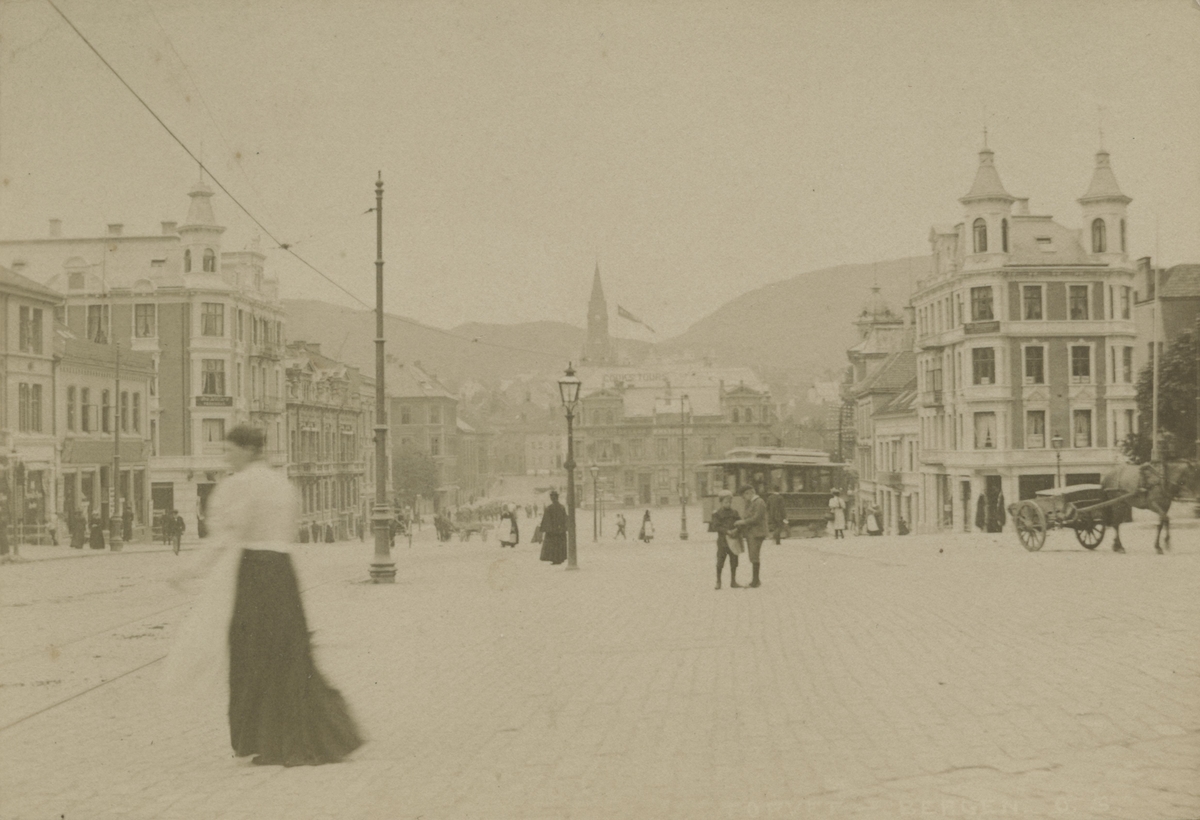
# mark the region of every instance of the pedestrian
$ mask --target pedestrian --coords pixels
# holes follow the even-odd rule
[[[99,512],[92,512],[89,524],[89,545],[91,549],[97,550],[101,550],[105,549],[105,539],[102,520]]]
[[[168,519],[171,544],[175,555],[179,555],[181,548],[181,539],[186,527],[186,522],[176,509],[171,509]]]
[[[515,509],[512,505],[507,505],[500,516],[498,526],[498,532],[501,548],[507,547],[514,548],[519,541],[519,531]]]
[[[550,562],[554,565],[562,564],[566,559],[567,545],[567,511],[558,501],[559,495],[557,491],[550,491],[550,502],[545,508],[540,525],[543,534],[543,538],[540,560]]]
[[[720,591],[722,584],[722,573],[727,557],[730,565],[730,588],[742,588],[735,579],[738,565],[738,556],[744,549],[741,539],[737,534],[737,522],[741,516],[732,507],[732,491],[722,490],[718,493],[719,507],[714,512],[709,524],[709,531],[717,533],[716,589]]]
[[[84,544],[87,540],[87,529],[86,522],[81,513],[77,508],[70,512],[69,518],[70,544],[73,549],[82,549]]]
[[[618,513],[616,519],[617,530],[614,539],[617,535],[623,540],[627,540],[626,529],[626,520],[623,513]]]
[[[840,538],[844,540],[846,527],[845,502],[841,497],[839,488],[834,488],[828,504],[830,510],[829,514],[834,534],[835,539]]]
[[[882,536],[882,522],[880,510],[877,505],[872,504],[867,509],[865,525],[868,536]]]
[[[903,516],[898,517],[897,529],[898,535],[904,536],[910,534],[910,528]]]
[[[777,545],[781,544],[781,539],[787,526],[787,517],[784,499],[781,493],[781,485],[776,481],[772,486],[771,490],[766,499],[768,514],[768,527]]]
[[[204,677],[204,672],[227,661],[228,717],[231,745],[236,757],[253,756],[253,764],[293,766],[337,762],[362,744],[361,736],[340,693],[329,685],[314,663],[306,617],[290,552],[300,501],[286,476],[270,468],[261,457],[266,437],[261,429],[239,424],[227,435],[227,456],[233,471],[216,487],[210,500],[210,522],[216,547],[208,552],[215,566],[206,593],[183,628],[166,666],[168,688],[182,694],[189,684]]]
[[[747,485],[741,488],[741,493],[746,509],[746,516],[736,523],[738,534],[746,538],[748,555],[751,562],[753,576],[749,587],[756,588],[761,586],[760,575],[760,561],[762,544],[769,532],[767,518],[767,506],[765,500],[759,496],[752,485]]]
[[[647,509],[644,514],[638,537],[645,543],[650,543],[654,536],[654,526],[651,519],[650,511]]]
[[[132,541],[133,533],[133,528],[134,514],[131,505],[125,504],[122,514],[122,523],[123,539],[126,543]]]

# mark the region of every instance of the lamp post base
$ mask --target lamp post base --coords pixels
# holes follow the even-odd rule
[[[123,543],[121,536],[114,534],[122,532],[123,526],[123,520],[117,517],[110,518],[110,541],[109,543],[110,551],[115,552],[122,551]]]
[[[372,563],[369,570],[372,583],[380,584],[383,583],[395,583],[396,569],[394,561],[386,563]]]

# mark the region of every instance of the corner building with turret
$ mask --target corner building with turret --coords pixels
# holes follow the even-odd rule
[[[1003,186],[990,148],[983,148],[972,188],[960,199],[964,219],[953,227],[931,229],[932,275],[918,282],[914,298],[922,509],[917,524],[923,531],[992,529],[1005,505],[1059,484],[1092,483],[1121,459],[1120,442],[1136,425],[1134,350],[1136,334],[1132,311],[1135,270],[1127,254],[1129,198],[1120,191],[1105,150],[1097,152],[1091,182],[1079,201],[1082,226],[1075,230],[1029,210],[1028,199],[1011,196]]]

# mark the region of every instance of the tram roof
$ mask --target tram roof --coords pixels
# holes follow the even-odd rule
[[[759,448],[736,448],[728,451],[723,458],[701,462],[704,466],[846,466],[833,461],[825,451],[812,449],[768,447]]]

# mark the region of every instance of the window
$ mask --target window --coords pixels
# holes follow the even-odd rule
[[[203,272],[216,272],[216,257],[214,251],[210,248],[205,250],[203,256]]]
[[[140,406],[141,402],[140,393],[133,393],[132,413],[131,424],[133,432],[140,432]]]
[[[1043,288],[1039,285],[1024,285],[1022,289],[1023,297],[1023,318],[1026,320],[1039,320],[1043,319]]]
[[[670,453],[669,440],[665,438],[658,438],[656,441],[656,455],[659,460],[670,458]]]
[[[92,410],[90,404],[90,390],[87,388],[80,388],[80,426],[81,432],[90,432],[93,426],[92,421]]]
[[[22,305],[19,310],[19,351],[37,354],[43,353],[43,310],[38,308],[32,308]]]
[[[1120,233],[1120,247],[1122,252],[1127,251],[1126,242],[1126,220],[1122,218],[1119,223]]]
[[[128,391],[121,391],[119,398],[119,413],[121,432],[129,432],[129,395]]]
[[[993,348],[976,348],[972,350],[973,383],[977,385],[992,385],[995,381],[995,352]]]
[[[101,394],[101,432],[107,433],[111,432],[111,405],[110,394],[108,390],[103,390]]]
[[[190,249],[185,249],[184,254],[184,272],[186,273],[191,272],[192,266],[192,255]]]
[[[703,439],[703,455],[706,457],[710,457],[716,455],[716,439],[709,437]]]
[[[441,407],[435,404],[429,406],[429,424],[442,424],[441,411]]]
[[[1024,347],[1024,384],[1045,384],[1045,348],[1037,345],[1032,345]]]
[[[1079,448],[1092,447],[1092,411],[1089,409],[1085,410],[1073,410],[1073,446]]]
[[[978,218],[973,222],[974,253],[983,253],[987,251],[987,227],[984,218]]]
[[[67,430],[73,432],[76,428],[76,389],[73,385],[66,389],[66,426]]]
[[[744,408],[744,423],[753,423],[753,408]]]
[[[156,304],[136,304],[134,321],[135,325],[135,336],[141,338],[153,337],[156,336]]]
[[[1085,320],[1089,318],[1088,294],[1089,289],[1088,285],[1069,285],[1069,315],[1071,320]]]
[[[989,285],[984,287],[975,287],[971,288],[972,321],[990,321],[994,319],[992,299],[992,289]]]
[[[1031,410],[1026,412],[1025,437],[1025,448],[1046,448],[1045,428],[1046,410]]]
[[[88,305],[87,310],[87,339],[94,342],[107,343],[108,305]]]
[[[441,453],[441,440],[439,436],[432,436],[430,439],[430,456],[439,456]]]
[[[19,383],[18,388],[18,431],[23,432],[41,432],[41,406],[42,386],[38,384]]]
[[[1103,219],[1097,218],[1093,220],[1091,227],[1092,235],[1092,253],[1102,253],[1106,252],[1106,227]]]
[[[1127,435],[1136,433],[1135,410],[1131,409],[1124,410],[1126,428],[1125,429]]]
[[[73,271],[68,273],[68,289],[73,290],[82,290],[85,286],[85,277],[83,272]]]
[[[237,322],[236,326],[237,340],[240,342],[245,340],[245,315],[243,309],[237,309]]]
[[[225,438],[225,423],[224,419],[202,419],[202,439],[204,444],[210,447],[222,445]]]
[[[1127,319],[1131,318],[1131,296],[1132,288],[1129,286],[1123,286],[1121,289],[1121,319]]]
[[[735,407],[732,411],[732,420],[735,424],[740,422],[740,409]]]
[[[974,414],[975,428],[975,449],[995,449],[997,445],[996,434],[996,414],[992,412],[978,412]]]
[[[234,385],[235,395],[240,396],[242,393],[242,388],[243,366],[241,362],[237,362],[235,365],[235,383]]]
[[[201,333],[205,336],[224,336],[224,305],[219,303],[202,303],[201,326]]]
[[[202,364],[202,395],[225,396],[225,361],[221,359],[203,359]]]
[[[1075,345],[1070,347],[1071,367],[1071,383],[1091,383],[1091,347],[1087,345]]]
[[[1009,249],[1008,232],[1008,223],[1007,219],[1002,219],[1001,226],[1002,250],[1003,252],[1007,253]]]
[[[1133,356],[1134,348],[1130,346],[1126,346],[1122,348],[1122,381],[1126,383],[1132,383],[1133,379]]]

